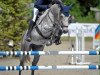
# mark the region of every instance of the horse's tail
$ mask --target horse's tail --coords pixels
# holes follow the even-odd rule
[[[25,38],[26,38],[26,34],[24,34],[22,39],[21,46],[21,51],[30,51],[31,49],[30,44],[31,46],[31,43],[26,41]],[[29,63],[31,60],[29,55],[23,55],[22,57],[23,61]]]

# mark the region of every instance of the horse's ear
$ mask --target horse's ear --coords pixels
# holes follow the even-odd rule
[[[72,3],[69,7],[69,9],[73,9],[72,8],[75,4],[76,3]]]

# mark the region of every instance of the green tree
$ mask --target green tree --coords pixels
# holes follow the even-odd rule
[[[3,10],[2,14],[0,16],[0,28],[2,32],[0,34],[4,37],[6,37],[10,39],[16,40],[16,41],[20,40],[20,39],[22,36],[23,30],[24,32],[27,26],[28,26],[28,22],[27,21],[29,17],[29,15],[28,15],[30,12],[28,5],[31,1],[29,0],[0,0],[0,6]]]
[[[5,40],[6,39],[10,39],[14,40],[15,43],[20,41],[22,37],[23,32],[27,29],[28,25],[28,20],[30,17],[29,13],[30,15],[30,10],[29,5],[31,2],[31,0],[0,0],[0,6],[2,9],[2,13],[0,15],[0,39],[4,39]],[[5,42],[0,42],[0,44],[5,44]],[[4,47],[3,50],[6,50],[4,48],[6,47]],[[0,40],[2,41],[4,40]]]
[[[94,19],[94,14],[90,9],[90,7],[96,7],[100,8],[100,0],[64,0],[64,2],[67,6],[68,5],[72,3],[74,3],[75,4],[72,9],[71,11],[71,15],[75,16],[75,18],[76,18],[78,22],[96,22],[95,17]]]

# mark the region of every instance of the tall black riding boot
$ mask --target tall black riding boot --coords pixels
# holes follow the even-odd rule
[[[31,32],[34,26],[35,26],[35,21],[34,23],[31,19],[29,26],[26,38],[26,41],[30,42],[31,40]]]

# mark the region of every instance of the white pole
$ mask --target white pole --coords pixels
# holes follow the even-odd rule
[[[82,33],[81,40],[82,38],[81,45],[82,49],[81,47],[82,51],[85,51],[85,40],[84,31],[82,27]],[[84,55],[80,56],[82,57],[81,62],[84,63],[85,61],[85,56]]]
[[[76,34],[76,51],[78,51],[78,44],[79,46],[78,41],[78,29],[77,27]],[[78,56],[75,56],[75,63],[77,63],[77,60]]]
[[[71,61],[71,65],[72,64],[76,63],[74,61],[74,55],[72,55]],[[74,45],[72,45],[72,52],[74,52]]]
[[[81,26],[80,31],[80,39],[79,42],[80,40],[79,47],[80,45],[79,50],[80,51],[85,51],[85,38],[83,26]],[[86,62],[85,59],[85,55],[79,55],[80,61],[78,64],[83,64],[81,65],[86,64],[90,64],[90,62]]]
[[[76,34],[76,51],[85,51],[85,42],[84,31],[82,27],[81,25],[81,27],[77,29]],[[91,63],[86,63],[85,60],[85,56],[83,55],[76,55],[75,62],[77,64],[89,64]]]
[[[83,44],[82,39],[82,28],[78,28],[76,32],[76,51],[82,51],[83,50],[82,47]],[[76,58],[76,62],[75,60],[76,64],[81,63],[82,63],[82,55],[77,55]]]

